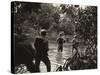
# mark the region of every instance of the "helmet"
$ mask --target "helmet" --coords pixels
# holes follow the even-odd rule
[[[47,30],[45,29],[41,29],[40,33],[42,36],[46,36],[47,32]]]
[[[62,32],[59,33],[59,36],[63,36],[64,34],[63,30]]]

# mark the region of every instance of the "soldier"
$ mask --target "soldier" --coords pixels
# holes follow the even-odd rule
[[[43,61],[45,64],[47,68],[47,71],[50,72],[51,68],[50,61],[48,57],[48,49],[49,51],[48,44],[48,40],[46,38],[47,31],[44,29],[42,29],[40,33],[40,36],[38,37],[36,37],[34,44],[36,51],[36,66],[37,72],[40,72],[39,65],[40,65],[40,61]]]
[[[63,43],[65,43],[65,40],[62,38],[63,34],[64,33],[60,33],[58,38],[57,39],[58,48],[58,52],[61,51],[62,53],[63,49]]]
[[[77,52],[78,52],[78,48],[79,42],[77,38],[77,35],[75,35],[72,41],[72,55],[74,50]]]

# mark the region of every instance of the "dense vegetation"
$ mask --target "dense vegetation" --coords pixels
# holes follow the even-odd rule
[[[49,32],[53,32],[52,31],[57,33],[61,31],[64,31],[66,35],[67,34],[71,34],[72,35],[77,34],[81,37],[79,38],[90,39],[92,35],[93,36],[96,36],[97,34],[97,7],[93,6],[87,6],[83,8],[81,6],[77,5],[65,5],[59,4],[53,5],[55,4],[50,4],[42,3],[44,4],[36,3],[19,2],[15,2],[15,4],[14,11],[11,12],[15,14],[15,33],[21,34],[22,33],[26,33],[24,34],[28,33],[31,34],[31,33],[35,34],[36,30],[38,33],[40,29],[43,28],[47,29]]]

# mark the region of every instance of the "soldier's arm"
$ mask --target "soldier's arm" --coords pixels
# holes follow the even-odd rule
[[[66,41],[64,38],[63,40],[64,44]]]
[[[57,41],[58,44],[59,38],[57,38],[56,42]]]
[[[34,45],[36,49],[38,46],[38,38],[35,38],[35,40]]]

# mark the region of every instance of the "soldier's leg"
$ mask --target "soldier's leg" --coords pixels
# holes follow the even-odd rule
[[[36,58],[35,67],[36,72],[40,72],[40,59],[38,58]]]
[[[63,44],[61,47],[61,53],[63,50]]]
[[[60,45],[58,45],[58,53],[60,50]]]
[[[62,52],[62,45],[59,45],[59,51]]]
[[[49,59],[46,55],[42,60],[45,64],[47,68],[47,72],[50,72],[51,70],[51,64]]]
[[[76,49],[78,53],[78,56],[81,57],[82,55],[80,49],[77,47]]]

